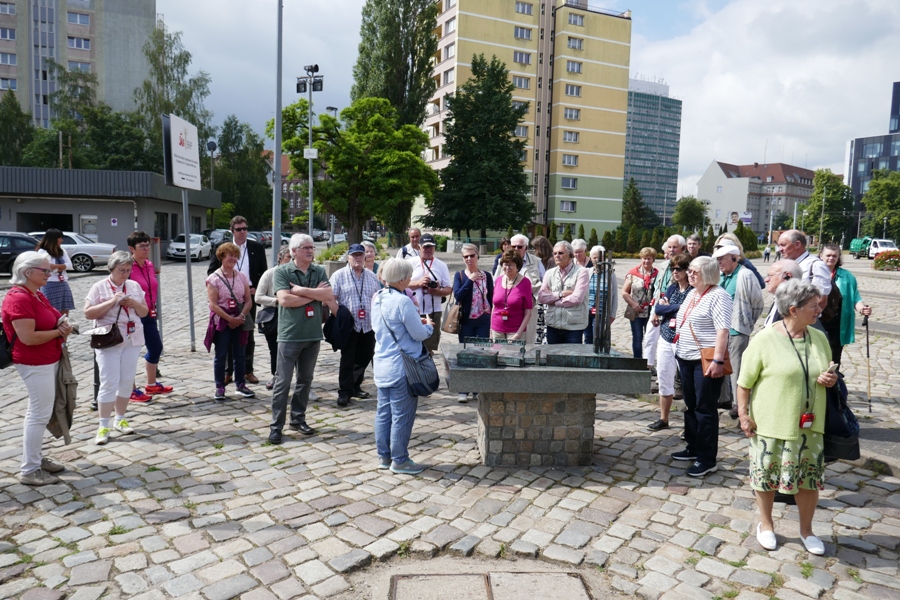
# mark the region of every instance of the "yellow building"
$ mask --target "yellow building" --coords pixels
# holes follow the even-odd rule
[[[439,86],[430,104],[424,126],[432,141],[426,159],[433,168],[442,169],[451,159],[442,152],[446,100],[470,75],[472,55],[496,56],[506,64],[515,87],[514,102],[528,102],[529,110],[516,133],[528,139],[523,163],[531,181],[538,223],[557,222],[597,229],[598,235],[620,224],[624,167],[631,28],[630,12],[619,14],[596,8],[584,0],[517,1],[513,0],[439,0],[442,10],[438,20],[439,49],[435,57],[434,76]]]

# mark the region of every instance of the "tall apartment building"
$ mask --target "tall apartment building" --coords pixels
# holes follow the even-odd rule
[[[669,86],[663,83],[634,79],[630,79],[629,83],[625,162],[625,186],[633,176],[646,204],[662,219],[670,223],[677,195],[682,104],[681,100],[669,97]]]
[[[0,0],[0,90],[13,89],[24,110],[32,115],[36,126],[47,127],[51,119],[50,96],[57,87],[47,68],[47,60],[51,59],[71,71],[79,70],[94,73],[98,76],[97,98],[116,110],[134,109],[133,92],[146,78],[149,69],[142,49],[156,24],[156,0]]]
[[[871,182],[873,171],[878,170],[900,171],[900,82],[894,82],[893,89],[888,134],[857,138],[848,142],[846,150],[844,183],[850,187],[853,193],[857,210],[864,210],[861,201]]]
[[[442,10],[438,20],[439,47],[434,62],[434,76],[438,84],[424,126],[432,142],[426,158],[433,168],[442,169],[451,159],[443,151],[446,98],[471,76],[471,58],[482,53],[488,60],[494,55],[505,62],[515,87],[514,102],[528,103],[529,109],[515,134],[528,140],[523,162],[531,182],[537,223],[557,222],[584,225],[586,229],[596,228],[599,233],[617,226],[621,220],[622,179],[624,172],[631,29],[630,12],[619,14],[596,8],[585,0],[518,1],[514,0],[439,0]]]

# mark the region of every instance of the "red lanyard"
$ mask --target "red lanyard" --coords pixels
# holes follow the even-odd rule
[[[685,309],[685,313],[680,324],[679,329],[681,328],[689,317],[694,308],[700,303],[705,295],[714,286],[709,286],[700,296],[699,298],[695,298],[695,300]]]
[[[511,292],[516,286],[518,279],[519,275],[518,272],[515,278],[509,288],[505,288],[505,298],[504,300],[505,304],[505,308],[509,309],[509,303],[508,299]]]
[[[128,307],[124,306],[120,307],[126,312],[126,318],[130,317]],[[110,279],[109,282],[114,295],[117,291],[116,288],[112,283]],[[125,291],[125,284],[123,284],[123,294]]]

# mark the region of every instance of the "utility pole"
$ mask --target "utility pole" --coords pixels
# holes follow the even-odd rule
[[[317,151],[313,146],[312,117],[312,95],[313,91],[323,91],[323,76],[314,75],[320,70],[317,64],[303,66],[307,76],[297,78],[297,94],[308,93],[308,129],[309,135],[308,146],[304,151],[304,158],[309,160],[308,183],[309,209],[309,236],[313,235],[314,218],[313,201],[313,167],[314,161],[318,158]]]
[[[283,0],[276,0],[277,6],[276,96],[273,159],[273,186],[272,209],[272,233],[273,237],[272,250],[272,265],[278,265],[277,257],[280,251],[282,238],[281,234],[282,228],[281,216],[282,212],[282,171],[281,167],[282,157],[282,82],[283,48]]]
[[[822,207],[820,221],[820,228],[819,233],[818,246],[821,247],[822,241],[823,230],[825,207],[827,189],[827,185],[823,185]]]

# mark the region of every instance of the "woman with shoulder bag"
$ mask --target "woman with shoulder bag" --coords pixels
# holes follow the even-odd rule
[[[256,289],[255,302],[264,308],[257,313],[257,319],[260,330],[265,337],[270,354],[270,370],[272,377],[265,385],[267,390],[272,390],[274,386],[274,378],[276,371],[277,357],[278,307],[278,302],[274,287],[274,273],[278,266],[285,264],[291,260],[290,251],[287,245],[282,246],[278,255],[278,265],[269,269],[263,273]],[[271,317],[264,322],[262,316],[267,313],[271,313]]]
[[[871,307],[864,303],[858,289],[857,281],[854,275],[841,267],[842,263],[841,257],[842,251],[839,245],[827,242],[822,248],[819,255],[831,272],[833,291],[829,297],[829,301],[820,317],[820,321],[825,329],[832,352],[832,361],[840,365],[844,346],[855,341],[855,313],[869,317],[872,313]],[[831,299],[836,296],[838,307],[834,307]]]
[[[234,361],[234,378],[238,393],[245,398],[255,398],[255,393],[246,387],[244,354],[249,335],[253,332],[244,328],[252,305],[252,297],[250,291],[250,282],[246,275],[235,268],[240,256],[240,248],[232,242],[226,242],[219,245],[216,250],[216,256],[222,266],[206,278],[210,314],[210,318],[205,343],[215,345],[214,368],[214,376],[216,389],[214,399],[218,402],[226,402],[225,387],[225,367],[227,351],[231,348]]]
[[[462,246],[462,253],[465,264],[465,268],[454,275],[453,288],[453,294],[457,303],[459,320],[458,339],[461,344],[467,337],[490,338],[491,311],[493,306],[494,282],[489,272],[479,269],[478,264],[479,256],[477,246],[467,243]],[[468,393],[459,392],[458,403],[466,403],[468,399]],[[477,394],[473,394],[473,399],[477,398]]]
[[[10,282],[13,286],[2,301],[2,325],[7,339],[11,341],[12,361],[25,385],[28,396],[23,428],[23,455],[18,480],[25,485],[40,486],[59,483],[59,479],[52,474],[65,470],[62,465],[42,456],[44,431],[51,417],[55,401],[55,387],[63,344],[73,329],[39,290],[54,274],[46,255],[30,251],[19,255],[13,264]]]
[[[672,459],[693,462],[685,474],[698,477],[717,470],[716,461],[718,446],[718,420],[717,401],[724,381],[727,345],[731,323],[732,301],[730,296],[718,283],[720,276],[717,261],[710,257],[697,257],[688,266],[688,282],[695,288],[687,294],[676,316],[675,353],[680,372],[686,409],[684,415],[686,449],[672,454]],[[712,360],[703,361],[703,351],[712,349]]]
[[[144,292],[138,283],[129,279],[133,265],[133,258],[128,252],[117,251],[110,256],[108,263],[109,277],[94,284],[87,296],[84,309],[85,318],[94,320],[97,328],[104,327],[109,329],[110,334],[102,344],[97,343],[102,336],[95,335],[92,340],[99,372],[100,386],[97,397],[99,413],[99,428],[94,442],[98,445],[105,445],[109,440],[112,423],[112,429],[126,436],[135,433],[125,418],[128,403],[134,388],[135,374],[140,351],[145,341],[141,319],[148,314]],[[115,410],[115,420],[111,423],[112,411]]]
[[[658,274],[658,270],[653,265],[657,255],[656,250],[648,246],[640,250],[641,263],[629,271],[624,278],[623,291],[622,296],[627,305],[624,316],[631,322],[633,357],[638,358],[643,358],[643,337],[650,315],[651,305]]]
[[[776,492],[796,496],[801,541],[809,553],[816,555],[824,555],[824,543],[813,534],[812,523],[819,493],[824,487],[825,446],[823,436],[826,425],[826,388],[832,388],[838,381],[826,336],[813,327],[820,313],[818,289],[809,282],[793,279],[779,286],[775,293],[776,306],[784,320],[764,329],[752,338],[742,358],[737,397],[741,429],[750,440],[750,484],[756,496],[761,519],[756,532],[758,542],[769,551],[777,547],[772,511]]]
[[[376,446],[380,461],[379,469],[390,469],[393,473],[416,475],[427,468],[409,459],[408,446],[414,421],[418,398],[410,395],[403,354],[418,357],[425,351],[423,343],[433,333],[433,322],[429,316],[421,317],[413,303],[403,291],[409,286],[413,271],[412,264],[402,259],[392,258],[383,263],[380,270],[387,287],[376,294],[372,304],[372,324],[376,339],[375,353],[373,359],[374,381],[377,387],[377,404],[374,427]]]

